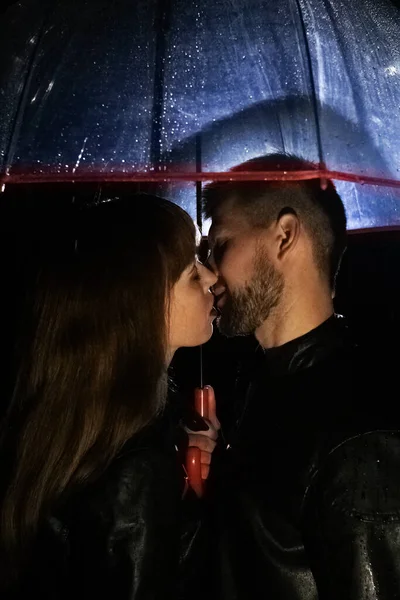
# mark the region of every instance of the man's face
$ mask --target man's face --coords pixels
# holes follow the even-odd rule
[[[272,310],[279,304],[284,286],[283,277],[272,262],[268,253],[268,230],[260,230],[252,229],[238,213],[226,206],[213,223],[209,232],[209,242],[211,253],[209,261],[211,266],[219,277],[214,289],[221,315],[217,321],[219,330],[226,336],[246,335],[255,332],[265,321],[269,316]]]

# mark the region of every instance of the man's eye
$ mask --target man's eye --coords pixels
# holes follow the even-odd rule
[[[216,263],[218,264],[221,260],[227,247],[228,242],[222,242],[224,243],[217,244],[214,246],[213,251],[213,257]]]

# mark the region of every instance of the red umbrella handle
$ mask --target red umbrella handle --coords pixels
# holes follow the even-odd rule
[[[196,388],[195,391],[195,402],[194,400],[195,409],[202,417],[208,419],[209,417],[209,397],[208,399],[209,388]]]
[[[187,452],[186,461],[186,468],[188,476],[188,480],[189,484],[196,493],[198,497],[202,497],[204,493],[204,481],[201,475],[201,450],[196,447],[189,447]],[[202,417],[209,418],[208,389],[206,388],[195,388],[195,397],[194,401],[195,409]]]

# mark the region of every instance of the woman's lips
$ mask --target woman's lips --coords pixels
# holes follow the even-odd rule
[[[212,302],[210,304],[209,315],[212,316],[216,316],[216,313],[214,309],[215,308],[214,305],[214,299],[212,299]]]

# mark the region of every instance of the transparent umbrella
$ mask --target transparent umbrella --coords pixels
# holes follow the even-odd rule
[[[156,182],[163,193],[183,206],[201,223],[198,198],[203,181],[227,177],[229,168],[255,156],[284,151],[317,162],[320,173],[296,173],[296,177],[322,176],[334,178],[346,205],[350,228],[400,224],[400,10],[389,0],[239,0],[231,1],[131,0],[23,0],[10,6],[0,21],[0,185],[4,193],[20,184],[73,183],[75,187],[84,182]],[[283,173],[252,174],[251,177],[286,177]]]

